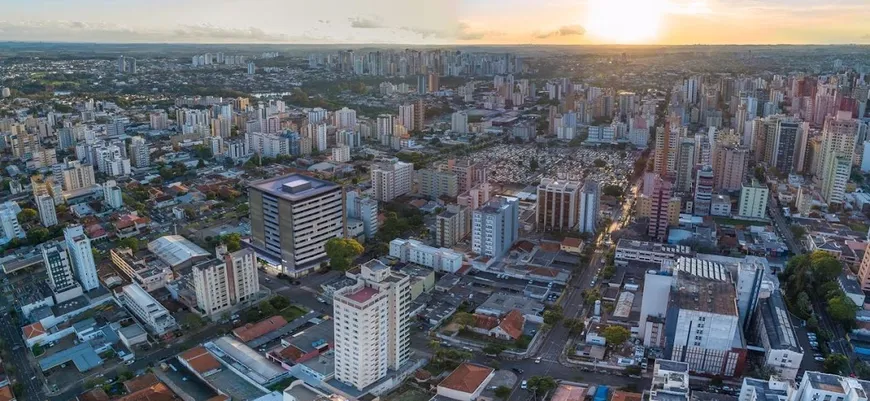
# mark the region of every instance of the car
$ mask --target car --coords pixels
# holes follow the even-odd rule
[[[541,363],[542,358],[541,357],[537,357],[535,360],[536,365],[537,364]]]
[[[523,389],[527,389],[528,385],[527,380],[523,380],[521,384],[521,388]]]
[[[815,358],[814,356],[814,360],[818,362],[822,362],[826,359],[825,358],[820,356],[816,356]]]
[[[518,374],[523,374],[524,372],[524,370],[520,368],[514,367],[516,368],[512,368],[511,370]]]

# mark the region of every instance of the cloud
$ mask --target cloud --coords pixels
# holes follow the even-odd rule
[[[870,34],[866,34],[862,36],[861,35],[860,39],[865,40],[870,40]]]
[[[378,19],[357,17],[355,18],[348,18],[352,28],[366,29],[370,29],[385,28],[384,24]]]
[[[547,32],[537,34],[536,37],[540,39],[544,39],[552,37],[571,36],[580,36],[585,34],[586,30],[582,26],[578,25],[569,25],[567,26],[563,26],[555,30]]]
[[[405,31],[415,33],[426,39],[430,38],[447,39],[466,41],[480,40],[486,37],[503,35],[503,33],[496,31],[475,30],[467,23],[463,22],[459,22],[453,29],[432,29],[417,27],[401,27],[398,29]]]

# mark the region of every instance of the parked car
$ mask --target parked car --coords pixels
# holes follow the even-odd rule
[[[523,374],[524,372],[524,370],[520,368],[515,368],[517,367],[511,369],[511,370],[518,374]]]
[[[523,380],[521,384],[521,388],[523,389],[527,389],[527,380]]]

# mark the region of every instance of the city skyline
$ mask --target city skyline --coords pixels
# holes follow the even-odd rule
[[[564,44],[590,45],[625,44],[678,45],[703,44],[870,44],[870,29],[861,24],[870,17],[870,4],[862,0],[835,0],[822,3],[806,0],[553,0],[543,3],[520,0],[449,0],[436,2],[388,0],[322,0],[316,10],[302,0],[227,0],[213,1],[197,0],[167,1],[120,0],[110,3],[98,0],[83,0],[74,4],[49,0],[15,1],[4,4],[4,16],[0,21],[0,41],[26,41],[130,43],[186,43],[389,44],[429,45],[468,44]]]

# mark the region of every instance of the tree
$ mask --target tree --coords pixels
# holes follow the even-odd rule
[[[227,246],[227,251],[232,253],[241,250],[241,235],[237,233],[231,233],[225,235],[221,237],[220,242]]]
[[[330,265],[335,268],[341,270],[346,270],[351,266],[352,260],[364,252],[364,248],[359,242],[354,239],[337,238],[333,238],[328,240],[325,246],[327,255],[330,259]]]
[[[464,329],[475,322],[475,317],[471,313],[465,312],[457,312],[453,317],[452,321],[457,324],[461,326],[462,329]]]
[[[499,354],[507,348],[504,345],[496,343],[488,343],[483,349],[484,354],[491,355],[497,355]]]
[[[606,185],[602,190],[602,194],[607,195],[605,196],[619,197],[623,195],[623,188],[619,186],[615,185]]]
[[[29,223],[35,221],[39,213],[35,210],[30,208],[23,208],[17,215],[19,222],[24,223]]]
[[[562,320],[563,314],[561,310],[546,310],[543,314],[543,319],[546,324],[553,325]]]
[[[509,387],[505,386],[501,385],[503,386],[498,386],[494,391],[495,396],[503,400],[507,400],[507,399],[510,395],[512,391],[513,390]]]
[[[194,313],[190,313],[185,317],[184,321],[188,328],[193,330],[197,330],[206,325],[202,318],[198,315]]]
[[[31,349],[32,352],[34,356],[39,356],[43,354],[45,352],[44,351],[43,347],[39,344],[35,344]]]
[[[263,316],[266,317],[270,317],[276,314],[277,313],[277,309],[269,302],[268,301],[264,301],[259,304],[259,309]]]
[[[138,252],[140,246],[139,239],[132,237],[128,237],[130,238],[125,238],[118,241],[118,248],[130,248],[133,253]]]
[[[831,317],[832,318],[843,323],[850,324],[854,323],[858,308],[850,298],[844,295],[841,295],[828,300],[828,311]]]
[[[795,305],[797,309],[794,313],[804,319],[808,319],[812,314],[812,307],[809,295],[803,291],[798,294],[797,301]]]
[[[630,337],[630,331],[624,327],[615,325],[612,325],[605,328],[602,332],[602,337],[604,337],[607,342],[608,346],[617,346],[622,344],[627,341]]]
[[[534,390],[535,392],[543,394],[553,390],[557,387],[557,383],[552,377],[548,376],[533,376],[527,380],[527,384],[528,388]]]
[[[584,324],[583,320],[575,318],[564,319],[563,323],[564,327],[569,329],[570,334],[575,335],[583,332],[585,328],[585,324]]]
[[[636,365],[630,365],[632,366],[628,366],[624,369],[625,373],[632,376],[639,375],[643,372],[640,366]]]
[[[796,239],[800,239],[801,238],[806,234],[806,229],[801,225],[797,224],[793,224],[790,226],[790,230],[792,234]]]
[[[825,359],[823,363],[824,371],[828,373],[839,374],[843,372],[847,369],[848,365],[848,360],[846,356],[841,354],[832,354],[834,353],[828,355]]]
[[[534,172],[539,168],[539,164],[536,158],[532,158],[529,163],[529,170],[533,172]]]
[[[269,303],[278,310],[282,310],[290,306],[290,302],[284,297],[279,295],[272,297],[269,301]]]

